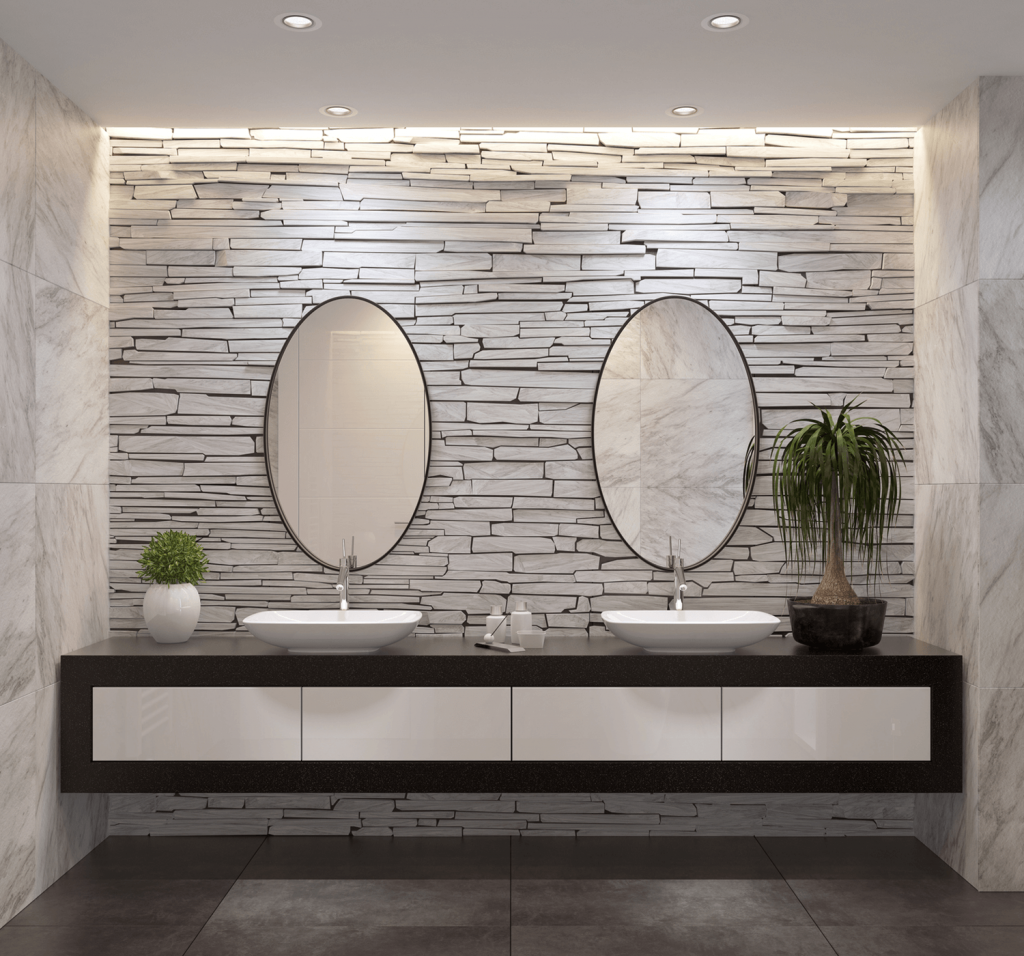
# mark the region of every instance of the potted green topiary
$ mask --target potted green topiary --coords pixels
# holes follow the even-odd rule
[[[848,401],[834,418],[826,409],[817,408],[821,419],[802,419],[778,431],[773,448],[773,502],[786,559],[800,571],[824,566],[821,581],[813,596],[789,598],[789,610],[793,636],[797,642],[821,649],[849,650],[872,646],[881,640],[887,601],[857,596],[845,574],[845,548],[850,547],[865,561],[868,579],[878,571],[883,541],[898,517],[901,499],[900,468],[905,462],[899,437],[876,418],[853,418],[850,411],[861,406]]]
[[[152,582],[144,597],[143,612],[146,623],[154,640],[161,643],[177,643],[187,641],[196,627],[200,612],[200,597],[195,585],[203,580],[208,564],[205,553],[195,537],[185,532],[169,530],[155,535],[144,550],[138,562],[142,567],[137,573],[142,580]]]

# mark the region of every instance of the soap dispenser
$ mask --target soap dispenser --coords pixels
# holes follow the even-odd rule
[[[485,634],[493,634],[493,643],[506,643],[506,615],[498,605],[491,606],[491,613],[485,620],[486,628]]]
[[[515,611],[511,615],[511,630],[510,643],[519,644],[518,632],[521,630],[530,630],[532,626],[532,614],[527,609],[526,601],[517,602]]]

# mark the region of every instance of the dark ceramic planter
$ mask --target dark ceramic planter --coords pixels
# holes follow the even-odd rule
[[[789,612],[793,637],[796,642],[818,650],[850,651],[858,650],[878,644],[881,640],[887,601],[874,598],[862,598],[858,605],[817,605],[809,603],[811,598],[797,597],[788,599]]]

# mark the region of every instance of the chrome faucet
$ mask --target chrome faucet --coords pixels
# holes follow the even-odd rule
[[[347,554],[344,537],[342,541],[343,554],[339,562],[338,580],[334,588],[339,591],[340,599],[340,610],[345,611],[349,609],[349,574],[357,565],[357,559],[355,553],[355,540],[352,536],[352,555]]]
[[[669,554],[667,559],[674,576],[673,595],[671,609],[678,611],[683,611],[683,595],[687,588],[685,581],[683,561],[681,554],[676,554],[672,537],[669,536]]]

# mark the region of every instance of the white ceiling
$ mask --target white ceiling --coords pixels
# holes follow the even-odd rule
[[[735,0],[566,0],[76,0],[0,0],[0,36],[102,124],[111,126],[252,127],[344,125],[357,126],[899,126],[920,124],[979,75],[1024,74],[1024,2],[1020,0]],[[307,12],[323,19],[323,29],[308,33],[287,32],[273,25],[276,14]],[[730,33],[710,33],[699,26],[704,16],[735,11],[750,17],[748,26]],[[343,123],[321,117],[317,108],[335,103],[354,106],[360,115]],[[698,120],[674,121],[664,111],[685,102],[704,107]]]

